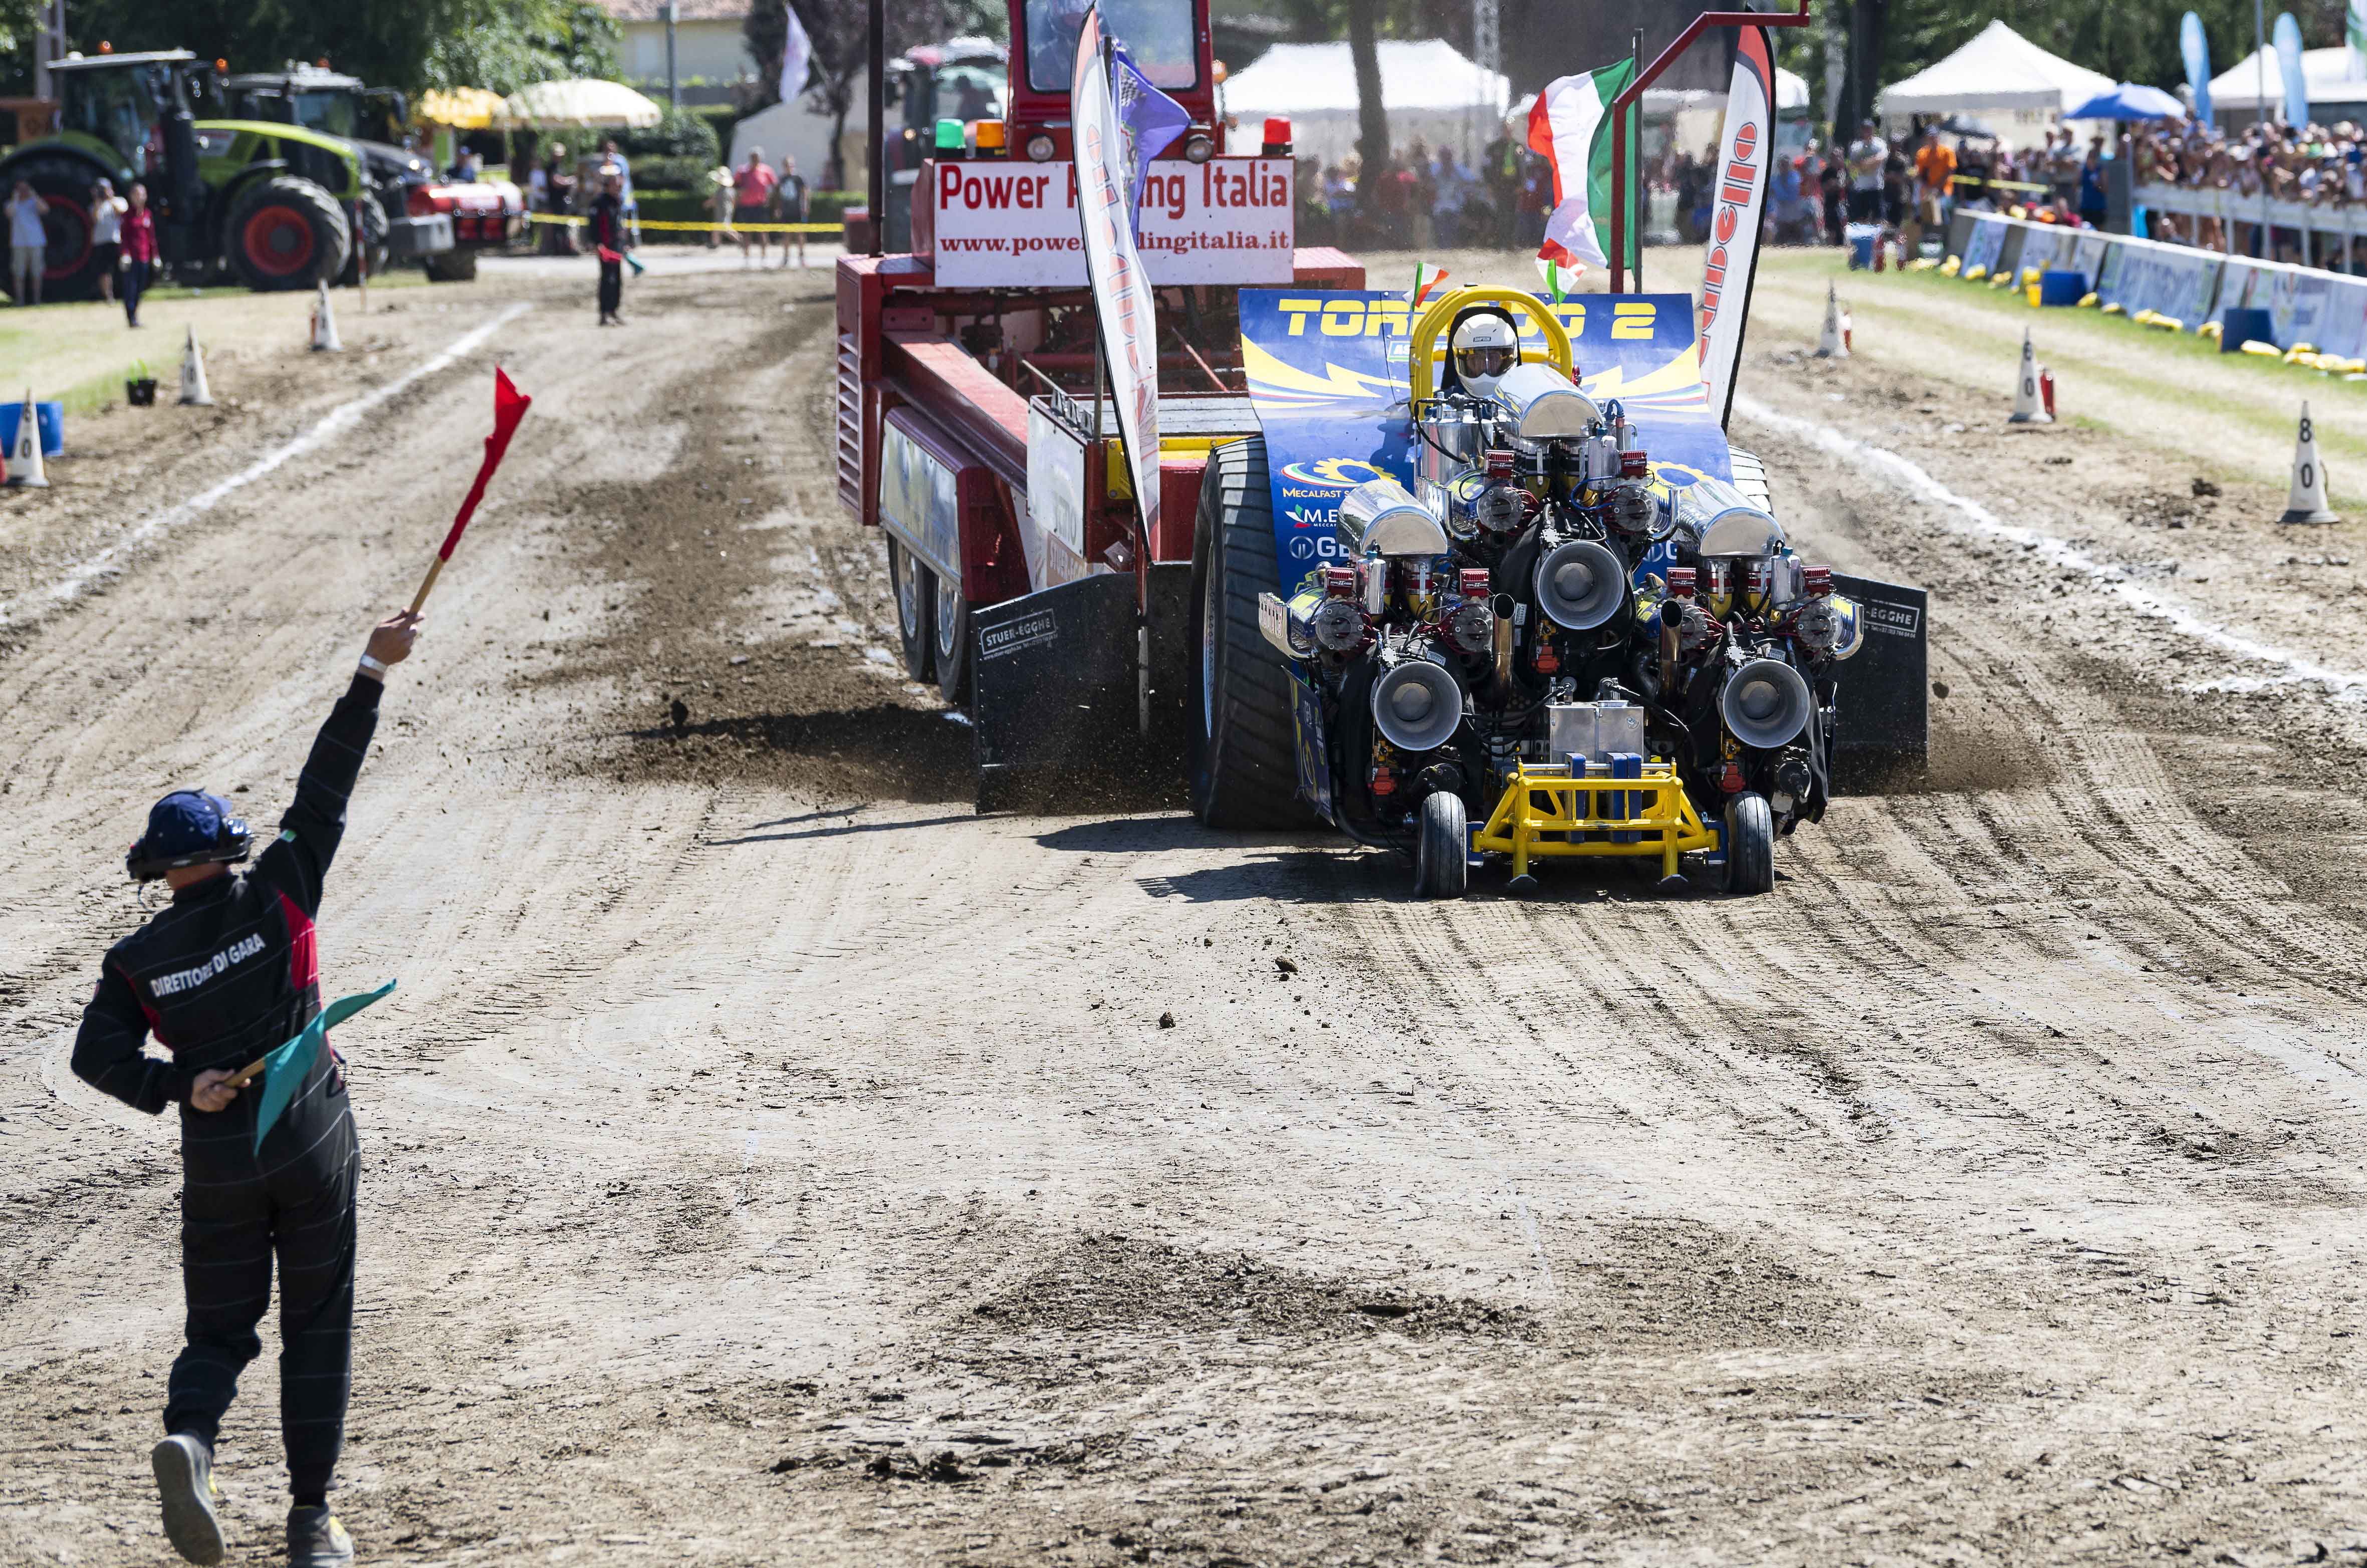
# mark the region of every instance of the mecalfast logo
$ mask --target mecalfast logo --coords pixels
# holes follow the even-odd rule
[[[1328,458],[1315,461],[1287,464],[1281,470],[1285,478],[1300,483],[1334,485],[1351,489],[1374,479],[1389,477],[1386,471],[1367,462],[1345,458]]]
[[[194,967],[161,976],[151,982],[152,992],[158,997],[172,996],[201,985],[232,965],[263,951],[266,943],[260,934],[251,934]]]

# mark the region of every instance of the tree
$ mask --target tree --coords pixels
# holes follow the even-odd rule
[[[473,85],[505,93],[554,76],[616,76],[622,32],[595,0],[74,0],[67,14],[71,46],[94,51],[103,39],[119,51],[187,47],[204,58],[226,59],[233,71],[272,71],[290,60],[328,61],[334,67],[374,84],[414,92],[424,87]],[[28,0],[0,0],[0,30],[9,35],[19,72],[30,72],[30,28],[17,26],[17,13],[31,14]]]
[[[1347,0],[1347,19],[1350,51],[1357,88],[1359,110],[1358,152],[1360,167],[1357,178],[1358,206],[1368,220],[1376,213],[1376,197],[1391,164],[1391,146],[1377,58],[1377,30],[1381,0]]]

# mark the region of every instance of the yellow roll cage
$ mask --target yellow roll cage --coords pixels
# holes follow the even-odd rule
[[[1466,285],[1448,291],[1425,309],[1412,330],[1409,351],[1411,400],[1416,406],[1436,396],[1433,359],[1437,339],[1461,311],[1478,304],[1494,303],[1519,309],[1538,325],[1544,337],[1546,359],[1568,377],[1573,369],[1574,355],[1568,331],[1542,299],[1518,290],[1493,286]]]

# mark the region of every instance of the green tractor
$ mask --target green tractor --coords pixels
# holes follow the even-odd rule
[[[197,118],[197,105],[219,106],[224,99],[214,68],[184,50],[67,58],[51,64],[60,107],[57,133],[15,148],[0,164],[0,187],[24,178],[49,204],[44,298],[96,297],[100,260],[92,243],[91,187],[108,177],[120,196],[135,179],[147,186],[164,262],[176,278],[191,282],[219,282],[225,270],[255,290],[306,289],[345,272],[353,253],[352,211],[368,195],[360,155],[350,142],[290,125]]]

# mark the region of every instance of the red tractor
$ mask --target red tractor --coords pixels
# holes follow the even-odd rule
[[[1068,86],[1083,6],[1065,0],[1010,0],[1008,120],[975,133],[978,153],[928,158],[896,198],[910,201],[911,254],[883,254],[861,218],[855,230],[876,251],[838,263],[837,456],[841,499],[863,524],[886,529],[906,671],[972,712],[983,807],[1023,774],[1106,761],[1124,736],[1147,735],[1171,750],[1179,740],[1193,663],[1188,608],[1205,479],[1227,469],[1223,453],[1260,431],[1247,391],[1237,296],[1241,285],[1361,288],[1363,267],[1338,251],[1294,247],[1292,158],[1286,141],[1235,150],[1217,112],[1206,0],[1104,0],[1104,21],[1150,80],[1189,112],[1192,125],[1151,167],[1138,221],[1157,312],[1160,506],[1156,529],[1145,529],[1108,396],[1080,235]],[[874,211],[887,202],[881,115],[874,107]]]

